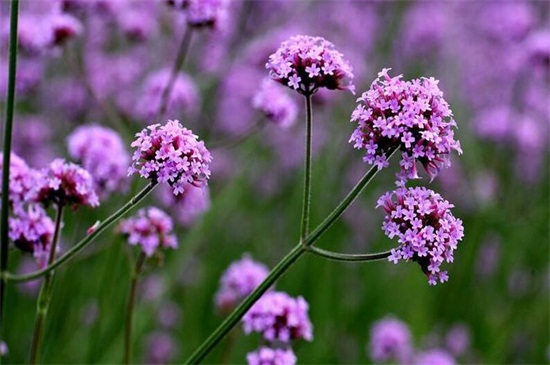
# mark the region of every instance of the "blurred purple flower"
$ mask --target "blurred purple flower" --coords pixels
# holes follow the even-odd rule
[[[433,349],[428,351],[422,352],[416,355],[414,363],[416,365],[455,365],[456,363],[454,359],[450,354],[445,351],[441,349]]]
[[[138,210],[137,216],[123,220],[119,226],[119,231],[128,237],[128,243],[131,245],[139,245],[146,256],[151,256],[160,248],[177,248],[177,239],[173,232],[173,224],[172,220],[166,213],[159,209],[154,207]]]
[[[514,125],[518,117],[517,113],[507,105],[497,105],[480,110],[473,119],[473,123],[474,129],[477,135],[484,138],[499,142],[505,142],[509,140],[510,134],[515,129]]]
[[[268,268],[264,265],[255,261],[246,253],[241,259],[231,264],[223,274],[220,280],[220,286],[216,294],[215,298],[216,308],[221,312],[231,311],[239,302],[250,294],[267,276],[269,272]]]
[[[54,223],[47,215],[45,211],[38,205],[34,204],[29,206],[24,210],[19,212],[9,219],[9,237],[16,247],[25,252],[33,253],[40,267],[44,267],[47,263],[54,231]]]
[[[20,117],[16,122],[16,127],[13,131],[13,151],[17,153],[27,161],[32,166],[38,168],[47,166],[55,157],[55,153],[51,144],[52,133],[52,129],[42,117],[35,115]]]
[[[157,318],[159,323],[162,327],[167,329],[172,328],[178,327],[179,323],[181,320],[181,311],[179,306],[173,302],[168,301],[168,302],[163,301],[160,306],[157,313]]]
[[[430,285],[435,285],[438,279],[442,283],[448,280],[448,271],[441,271],[441,266],[444,261],[449,263],[454,261],[453,253],[462,237],[464,228],[460,219],[454,217],[450,211],[454,206],[433,191],[422,187],[414,188],[400,188],[392,192],[386,193],[378,199],[377,207],[382,207],[387,214],[381,227],[389,238],[397,237],[400,246],[391,250],[388,260],[396,264],[401,260],[418,262],[427,277]]]
[[[476,262],[476,273],[481,277],[486,277],[490,276],[494,273],[498,266],[500,260],[501,254],[501,250],[502,242],[500,235],[495,233],[491,233],[482,241],[480,246]]]
[[[381,169],[388,166],[387,153],[394,148],[398,148],[402,153],[400,164],[401,170],[397,175],[398,185],[403,186],[408,179],[418,179],[416,161],[421,162],[432,181],[441,168],[450,166],[450,154],[453,149],[462,154],[459,141],[455,140],[453,128],[456,124],[448,104],[443,98],[443,93],[438,86],[438,81],[433,78],[426,78],[403,81],[402,76],[390,77],[387,69],[383,69],[371,86],[358,100],[364,103],[357,106],[351,117],[351,121],[359,124],[348,141],[354,143],[354,148],[366,150],[364,161]]]
[[[117,191],[124,190],[127,184],[127,171],[130,159],[129,155],[120,136],[112,129],[93,124],[80,126],[67,137],[69,153],[71,157],[79,161],[85,169],[89,171],[94,182],[94,186],[96,190],[101,197],[106,197],[111,193]]]
[[[171,189],[167,186],[157,190],[159,199],[164,206],[172,211],[175,218],[176,222],[184,226],[189,227],[210,208],[210,198],[209,189],[207,186],[201,187],[196,187],[188,183],[184,188],[183,193],[176,196],[172,193]]]
[[[464,354],[468,349],[470,345],[470,332],[467,326],[463,324],[456,324],[449,329],[445,337],[445,342],[447,350],[454,356],[458,357]]]
[[[188,129],[183,127],[178,120],[169,120],[165,125],[155,124],[149,126],[136,135],[137,139],[130,146],[137,148],[132,158],[133,162],[129,170],[129,175],[139,173],[141,177],[150,179],[155,182],[166,182],[173,188],[174,196],[183,193],[187,184],[191,184],[197,187],[205,187],[210,176],[209,165],[213,158],[201,140]]]
[[[248,353],[246,357],[248,365],[292,365],[296,364],[297,359],[294,353],[291,348],[285,349],[275,349],[268,347],[263,346],[253,352]]]
[[[11,153],[10,160],[9,193],[8,194],[10,207],[15,214],[24,213],[24,205],[29,202],[30,198],[32,198],[31,193],[36,183],[37,175],[37,171],[29,167],[24,160],[14,153]],[[1,175],[1,170],[3,167],[3,153],[0,153],[0,177]]]
[[[408,363],[413,352],[409,329],[406,324],[393,317],[386,317],[374,323],[370,331],[370,336],[369,351],[371,359],[376,362],[395,361],[401,363]]]
[[[273,81],[269,79],[264,79],[261,84],[259,91],[254,96],[252,100],[253,107],[262,113],[267,119],[267,120],[280,126],[283,128],[287,128],[295,122],[298,113],[296,104],[293,99],[284,92],[284,90]]]
[[[65,162],[65,160],[60,158],[52,161],[49,167],[42,169],[32,193],[35,200],[47,206],[51,203],[59,205],[68,205],[75,209],[82,205],[86,205],[94,207],[99,206],[99,201],[94,189],[92,177],[88,171],[75,164]]]
[[[270,342],[278,341],[288,343],[293,340],[302,339],[309,341],[313,340],[312,329],[312,325],[309,319],[308,312],[308,304],[301,296],[295,299],[282,292],[268,292],[263,295],[249,310],[242,319],[244,332],[249,335],[252,332],[257,332],[262,334],[264,339]]]
[[[342,54],[335,49],[333,44],[323,38],[301,35],[297,35],[282,43],[277,51],[270,56],[266,66],[272,79],[292,88],[302,94],[311,95],[320,88],[349,90],[353,93],[355,88],[351,81],[353,77],[352,68]],[[343,84],[344,79],[348,80],[349,84]]]
[[[226,25],[225,23],[228,15],[227,13],[230,1],[228,0],[186,0],[184,3],[184,7],[187,19],[187,22],[190,26],[199,28],[203,27],[219,29],[223,29]]]
[[[177,353],[177,345],[175,340],[168,333],[162,332],[153,332],[147,337],[146,354],[146,363],[153,364],[166,364],[172,362]]]

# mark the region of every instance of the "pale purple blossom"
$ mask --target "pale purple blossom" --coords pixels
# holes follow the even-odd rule
[[[248,365],[292,365],[296,364],[297,359],[294,353],[291,348],[285,349],[276,349],[264,346],[253,352],[248,353],[246,357]]]
[[[239,302],[250,294],[267,276],[269,272],[268,268],[263,264],[253,260],[247,253],[241,259],[231,264],[223,274],[220,280],[220,286],[216,294],[215,299],[216,306],[219,311],[224,312],[233,309]]]
[[[354,86],[351,81],[353,77],[352,68],[342,54],[334,48],[333,44],[321,37],[314,37],[303,35],[297,35],[282,43],[277,51],[270,56],[266,66],[271,78],[305,95],[311,95],[320,88],[347,90],[354,92]],[[348,84],[343,84],[346,79]]]
[[[456,324],[449,329],[445,337],[445,344],[448,351],[454,356],[460,356],[464,354],[468,349],[470,345],[470,332],[467,326],[463,324]]]
[[[264,115],[268,121],[275,123],[283,128],[287,128],[295,122],[297,116],[298,110],[296,103],[291,97],[287,95],[283,89],[272,80],[268,79],[264,79],[261,84],[259,91],[254,96],[252,100],[253,107]]]
[[[25,204],[29,202],[31,193],[35,185],[37,176],[37,172],[28,166],[24,160],[14,153],[11,153],[10,160],[9,197],[9,205],[15,214],[23,213]],[[3,153],[0,153],[0,177],[3,165]]]
[[[87,205],[93,207],[99,206],[99,201],[93,186],[93,181],[89,172],[78,165],[71,163],[67,163],[64,159],[58,158],[51,162],[47,168],[42,169],[38,177],[32,192],[33,199],[47,206],[51,203],[59,205],[67,205],[75,209],[82,205]]]
[[[169,120],[165,125],[153,124],[136,134],[136,139],[130,146],[137,148],[132,158],[133,162],[129,170],[129,175],[137,173],[143,178],[150,179],[154,182],[166,182],[173,188],[174,196],[183,193],[188,183],[198,187],[206,186],[210,175],[209,165],[213,158],[201,140],[188,129],[184,127],[176,120]]]
[[[184,10],[186,16],[187,22],[190,26],[199,28],[203,27],[210,28],[224,28],[228,15],[228,9],[230,2],[229,0],[165,0],[166,4],[174,8]]]
[[[423,352],[416,354],[414,364],[417,365],[455,365],[456,363],[453,357],[448,353],[444,350],[440,349],[434,349]]]
[[[387,166],[388,155],[394,148],[401,151],[400,171],[397,175],[397,184],[403,186],[407,180],[419,178],[417,173],[416,162],[421,162],[431,179],[435,178],[441,168],[450,166],[450,154],[453,149],[462,154],[459,141],[455,140],[453,127],[457,127],[452,112],[441,91],[438,86],[439,81],[432,78],[424,78],[407,81],[402,80],[402,75],[390,77],[387,69],[383,69],[367,91],[357,100],[361,102],[351,114],[351,121],[358,124],[349,141],[357,149],[363,149],[367,151],[362,159],[369,164],[375,165],[380,169]]]
[[[208,186],[196,187],[188,183],[184,188],[183,193],[176,196],[172,193],[171,189],[167,186],[163,186],[161,189],[157,190],[159,199],[164,206],[172,212],[172,215],[177,223],[187,227],[191,226],[195,222],[205,213],[210,209],[210,195]]]
[[[408,326],[398,319],[391,317],[386,317],[374,323],[370,331],[369,353],[372,360],[378,362],[397,361],[401,363],[407,363],[413,352],[410,332]]]
[[[153,332],[147,337],[146,344],[146,363],[153,364],[164,364],[171,363],[174,359],[177,353],[177,344],[173,337],[169,334],[165,332]]]
[[[301,339],[312,341],[313,337],[312,332],[312,325],[309,319],[308,312],[308,304],[301,296],[297,298],[293,298],[282,292],[268,292],[263,295],[250,309],[244,316],[242,320],[244,332],[248,334],[255,332],[261,333],[263,337],[266,341],[273,342],[278,341],[286,343],[290,343],[292,340]]]
[[[149,207],[144,209],[140,209],[136,216],[123,220],[119,226],[119,231],[128,237],[128,244],[135,246],[139,246],[148,258],[153,255],[158,249],[170,248],[174,249],[178,246],[176,237],[173,232],[173,223],[171,218],[166,213],[159,209],[154,207]]]
[[[130,157],[124,146],[122,139],[115,130],[101,126],[92,124],[81,126],[68,136],[68,147],[70,156],[81,163],[85,169],[89,171],[94,182],[94,186],[99,195],[104,197],[113,192],[125,189],[127,182],[127,171]]]
[[[377,207],[382,207],[387,214],[381,227],[389,238],[396,237],[400,245],[392,250],[388,260],[397,264],[400,260],[418,262],[429,281],[430,285],[435,285],[437,281],[444,282],[448,280],[448,272],[440,270],[443,262],[451,263],[454,259],[453,253],[463,236],[463,226],[461,220],[453,216],[450,210],[454,206],[433,191],[422,187],[414,188],[400,188],[392,192],[388,192],[378,199]]]

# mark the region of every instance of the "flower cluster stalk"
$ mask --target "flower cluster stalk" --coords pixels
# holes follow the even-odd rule
[[[305,94],[306,108],[306,131],[305,144],[306,148],[305,157],[304,189],[303,198],[300,239],[302,240],[307,236],[309,229],[309,220],[311,196],[311,182],[312,152],[312,94]]]
[[[15,89],[17,58],[17,38],[18,20],[19,0],[12,0],[10,6],[10,24],[9,57],[8,83],[5,110],[3,157],[2,180],[2,195],[0,225],[0,328],[0,338],[3,338],[4,316],[3,317],[7,281],[6,276],[8,265],[8,240],[9,222],[8,218],[9,210],[9,185],[12,130],[15,101]]]
[[[133,313],[135,305],[136,296],[137,292],[137,286],[142,270],[143,266],[145,262],[146,256],[144,252],[140,252],[139,256],[134,267],[131,278],[130,291],[127,304],[126,313],[126,321],[124,343],[124,355],[123,364],[130,364],[132,357],[132,339],[133,317]]]
[[[34,330],[29,361],[30,364],[37,364],[39,359],[45,321],[52,293],[54,278],[54,272],[51,271],[47,273],[41,286],[40,293],[38,299]],[[54,233],[49,253],[48,265],[50,265],[54,262],[57,245],[59,238],[63,213],[63,205],[59,204],[57,208]]]

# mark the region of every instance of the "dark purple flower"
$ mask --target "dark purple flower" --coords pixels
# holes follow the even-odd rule
[[[88,171],[73,163],[68,163],[63,159],[55,159],[48,167],[42,170],[38,178],[32,194],[35,200],[47,206],[51,203],[62,205],[68,205],[75,209],[82,205],[86,205],[94,207],[99,205],[99,201],[94,189],[92,178]]]
[[[220,287],[215,298],[216,307],[222,312],[233,309],[238,303],[252,292],[267,276],[269,272],[268,268],[264,265],[253,260],[249,255],[245,254],[240,260],[232,263],[223,274],[220,281]]]
[[[122,221],[119,226],[120,232],[127,236],[129,245],[139,245],[144,253],[148,256],[152,256],[158,248],[177,248],[177,239],[173,232],[173,223],[171,219],[166,213],[159,209],[154,207],[139,210],[136,216]]]
[[[463,226],[461,220],[453,216],[450,210],[454,206],[433,191],[422,187],[414,188],[400,188],[392,192],[388,192],[378,199],[377,207],[382,207],[387,214],[382,225],[382,229],[389,238],[397,237],[400,246],[391,250],[391,254],[388,259],[396,264],[401,260],[411,260],[419,263],[423,271],[427,276],[430,284],[435,285],[437,281],[444,282],[448,280],[448,275],[446,271],[441,271],[440,267],[444,261],[453,262],[453,253],[463,236]]]
[[[294,353],[291,348],[285,349],[274,349],[269,347],[263,346],[253,352],[247,353],[247,361],[248,365],[292,365],[296,364],[297,359]]]
[[[89,171],[92,176],[95,188],[99,195],[103,197],[115,191],[123,190],[126,186],[127,172],[130,157],[124,146],[123,142],[119,135],[114,130],[101,126],[92,124],[79,127],[72,133],[68,136],[68,147],[70,156],[79,161],[85,169]]]
[[[170,120],[165,125],[155,124],[144,129],[136,135],[137,139],[130,146],[137,148],[132,158],[133,163],[129,170],[129,175],[138,173],[143,177],[155,181],[168,183],[173,189],[175,195],[183,193],[187,184],[191,184],[197,187],[205,186],[210,175],[209,165],[212,160],[212,156],[201,140],[188,129],[183,127],[177,120]]]
[[[266,117],[268,121],[272,122],[284,128],[288,127],[294,123],[296,119],[298,111],[295,101],[286,94],[283,89],[272,80],[266,79],[262,83],[260,89],[254,96],[252,100],[253,107],[262,113]]]
[[[443,98],[443,93],[438,86],[438,81],[432,78],[425,78],[403,81],[402,76],[390,77],[387,69],[383,69],[371,86],[358,100],[364,103],[358,105],[352,114],[351,121],[359,124],[349,141],[354,143],[354,148],[366,150],[364,161],[381,169],[388,166],[387,153],[397,147],[402,153],[400,164],[401,170],[397,175],[398,185],[404,185],[407,180],[419,178],[417,174],[416,161],[421,162],[431,179],[435,177],[441,168],[450,166],[450,154],[452,150],[462,153],[459,142],[455,140],[453,129],[456,125],[448,104]]]
[[[354,92],[354,85],[350,82],[353,78],[352,68],[342,54],[335,49],[333,44],[323,38],[301,35],[297,35],[282,43],[277,51],[269,57],[266,67],[271,78],[303,94],[312,94],[320,88],[347,90]],[[344,79],[350,80],[348,84],[343,84]]]
[[[243,328],[246,334],[253,332],[257,332],[262,334],[265,340],[270,342],[279,341],[286,343],[296,339],[303,339],[311,342],[313,338],[312,331],[312,325],[309,319],[308,312],[308,304],[302,297],[294,298],[282,292],[268,292],[261,297],[250,309],[243,317]]]
[[[404,323],[392,317],[387,317],[374,323],[370,331],[370,337],[369,350],[371,359],[376,362],[397,361],[401,363],[407,363],[411,356],[413,351],[411,342],[411,338],[408,326]]]

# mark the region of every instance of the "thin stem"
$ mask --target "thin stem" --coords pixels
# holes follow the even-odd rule
[[[332,224],[338,219],[378,172],[378,167],[372,167],[361,179],[348,194],[318,227],[289,252],[272,270],[264,281],[242,302],[237,307],[199,347],[186,361],[185,364],[196,364],[201,362],[208,354],[227,334],[240,320],[250,308],[277,279],[284,274],[293,263],[299,259],[301,255],[309,249],[309,246],[313,245]],[[389,158],[393,155],[394,151],[391,150]]]
[[[126,322],[124,342],[124,355],[123,364],[130,364],[132,356],[132,333],[133,315],[133,311],[135,306],[135,302],[137,290],[137,286],[139,278],[141,274],[142,268],[146,258],[145,254],[141,251],[136,262],[132,275],[130,289],[126,310]]]
[[[383,252],[368,254],[352,254],[340,253],[322,249],[314,246],[309,245],[307,249],[308,252],[334,261],[345,262],[366,262],[373,261],[382,260],[390,256],[391,251],[387,251]]]
[[[9,273],[6,273],[6,278],[17,282],[33,280],[48,273],[69,260],[83,249],[89,244],[111,225],[115,223],[142,200],[153,190],[157,183],[151,182],[127,203],[101,223],[95,230],[80,241],[62,256],[46,268],[26,275],[17,275]]]
[[[169,98],[176,80],[177,74],[183,66],[190,45],[193,32],[193,28],[189,26],[186,26],[176,57],[169,80],[161,95],[160,103],[158,112],[155,120],[159,120],[163,119],[167,109],[169,101]]]
[[[305,145],[306,147],[305,156],[304,187],[302,211],[301,226],[301,232],[300,236],[301,240],[305,239],[309,230],[309,220],[311,196],[311,173],[312,127],[312,109],[311,94],[305,94],[306,106],[306,124]]]
[[[9,62],[8,81],[4,127],[4,134],[2,178],[2,195],[0,225],[0,319],[0,339],[3,339],[4,316],[3,316],[7,281],[5,276],[8,266],[8,244],[9,222],[8,218],[9,212],[9,186],[10,168],[11,150],[12,130],[15,101],[15,91],[17,56],[17,37],[19,0],[12,0],[10,6],[10,28],[9,51]]]
[[[226,149],[235,147],[244,142],[257,133],[266,125],[260,122],[255,124],[243,133],[240,135],[222,140],[209,143],[208,144],[209,149]]]
[[[40,293],[38,298],[34,329],[29,362],[32,364],[37,364],[40,352],[44,329],[44,325],[50,301],[52,292],[54,277],[54,272],[52,271],[47,274],[41,287]],[[49,266],[54,261],[61,228],[62,217],[63,213],[63,205],[58,205],[57,208],[54,233],[50,249],[48,264]]]
[[[185,362],[187,364],[196,364],[202,361],[206,356],[240,320],[252,305],[270,288],[281,275],[285,273],[290,266],[305,252],[305,248],[299,244],[292,249],[273,269],[265,280],[238,306]]]

